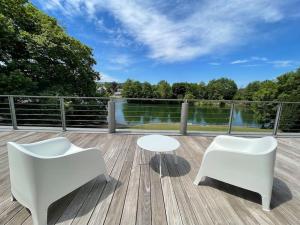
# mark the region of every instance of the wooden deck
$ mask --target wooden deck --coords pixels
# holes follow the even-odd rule
[[[104,224],[141,225],[156,224],[161,225],[190,224],[194,225],[199,224],[300,224],[300,139],[292,138],[280,138],[275,171],[275,176],[271,206],[271,212],[264,212],[261,208],[261,200],[258,194],[208,178],[199,186],[194,185],[193,181],[201,163],[202,155],[213,138],[194,136],[175,136],[181,144],[178,154],[178,165],[174,165],[172,154],[163,156],[163,178],[159,178],[158,157],[147,151],[141,152],[136,144],[138,135],[83,133],[33,132],[14,131],[16,132],[0,132],[0,224],[32,224],[32,219],[29,211],[16,202],[10,202],[10,191],[9,174],[6,145],[6,141],[15,141],[21,143],[33,142],[57,136],[66,136],[73,142],[81,147],[96,146],[103,152],[108,170],[112,178],[111,182],[106,183],[102,175],[56,202],[48,210],[48,224],[92,224],[99,225]]]

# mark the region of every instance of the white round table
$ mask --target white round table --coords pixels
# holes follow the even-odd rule
[[[142,137],[137,140],[137,144],[142,150],[146,150],[156,152],[158,152],[160,156],[160,177],[162,176],[161,167],[161,153],[166,152],[172,151],[175,157],[175,162],[177,165],[177,158],[175,150],[179,148],[180,147],[180,143],[174,138],[162,135],[147,135]]]

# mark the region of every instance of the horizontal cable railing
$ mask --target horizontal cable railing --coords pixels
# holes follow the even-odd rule
[[[194,99],[190,100],[178,99],[157,99],[135,98],[80,97],[76,96],[35,96],[13,95],[0,95],[0,126],[11,126],[15,129],[19,129],[23,127],[60,127],[64,130],[71,128],[95,128],[100,129],[104,128],[109,130],[109,132],[114,132],[119,129],[150,130],[163,130],[178,131],[182,134],[194,132],[218,132],[230,134],[241,133],[239,132],[263,133],[276,135],[287,134],[300,134],[300,102],[258,101],[214,100],[204,100]]]

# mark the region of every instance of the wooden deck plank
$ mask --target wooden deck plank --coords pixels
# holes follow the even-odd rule
[[[150,167],[151,198],[152,221],[152,225],[167,225],[167,221],[165,209],[165,205],[163,197],[162,186],[160,177],[159,172],[159,162],[158,157],[155,157],[155,153],[152,152],[150,156],[151,156],[150,163],[151,169]]]
[[[177,170],[175,165],[174,158],[173,154],[164,154],[164,160],[166,163],[168,169],[168,173],[173,187],[181,217],[183,224],[188,225],[199,224],[199,222],[195,216],[193,208],[186,192],[182,187],[180,177],[180,175]]]
[[[140,181],[140,170],[141,172],[140,165],[140,151],[136,148],[139,148],[137,146],[133,146],[133,147],[135,151],[135,156],[131,172],[130,180],[128,186],[128,190],[127,190],[125,202],[123,210],[121,217],[121,221],[120,224],[123,225],[136,224],[136,219],[138,200],[138,193]]]
[[[132,166],[135,153],[134,149],[131,148],[133,142],[135,142],[134,138],[130,144],[129,151],[129,153],[128,151],[119,179],[119,187],[115,189],[115,191],[106,216],[104,224],[111,225],[116,225],[120,224],[120,222],[121,218],[126,195],[129,181],[130,177],[130,173]]]
[[[169,225],[183,225],[183,224],[180,213],[176,198],[169,174],[165,163],[163,159],[162,162],[162,172],[163,176],[161,179],[163,194],[165,205],[165,209],[166,213],[167,221]]]
[[[136,224],[139,225],[151,225],[151,218],[152,214],[151,207],[151,199],[150,178],[150,169],[149,165],[150,153],[147,151],[142,150],[141,153],[141,167],[140,182],[139,191],[138,202],[137,215],[137,219]]]

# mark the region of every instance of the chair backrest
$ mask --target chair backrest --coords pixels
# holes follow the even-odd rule
[[[56,137],[58,138],[53,138],[33,143],[27,144],[21,144],[20,146],[24,148],[29,154],[33,154],[38,157],[52,157],[64,155],[69,149],[71,147],[71,143],[70,142],[67,138],[63,137]]]

